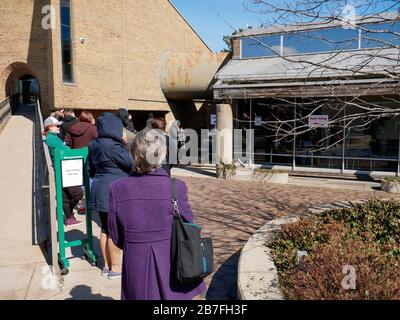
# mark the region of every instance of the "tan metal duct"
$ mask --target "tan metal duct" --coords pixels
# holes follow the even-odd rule
[[[214,77],[217,71],[227,62],[228,53],[190,53],[168,52],[162,58],[160,62],[160,85],[166,97],[170,99],[179,100],[208,99],[212,99],[213,97],[211,86],[214,82]]]

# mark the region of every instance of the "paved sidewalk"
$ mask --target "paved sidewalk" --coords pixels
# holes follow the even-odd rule
[[[12,117],[4,130],[0,135],[0,192],[1,196],[0,207],[0,250],[1,254],[0,267],[0,299],[22,299],[26,298],[31,284],[31,280],[38,266],[45,264],[45,260],[39,247],[33,246],[32,217],[32,140],[33,120],[34,112],[23,115],[16,115]]]
[[[289,177],[289,184],[299,186],[309,186],[325,188],[329,188],[345,190],[362,191],[371,192],[369,191],[379,190],[381,186],[381,183],[374,182],[368,181],[363,181],[340,179],[325,178],[307,177],[296,177],[292,176],[294,177]]]
[[[380,183],[373,181],[362,181],[354,179],[345,179],[322,177],[309,177],[293,176],[289,176],[289,185],[304,186],[328,188],[339,189],[351,190],[356,191],[365,191],[367,192],[376,190],[380,188]],[[211,166],[202,167],[198,166],[183,166],[181,167],[175,167],[172,169],[172,173],[177,176],[183,177],[204,178],[216,178],[216,171],[215,167]]]
[[[216,171],[215,167],[208,167],[188,166],[184,166],[180,167],[173,167],[172,171],[172,174],[178,177],[185,177],[204,178],[214,178],[215,180],[216,175]]]

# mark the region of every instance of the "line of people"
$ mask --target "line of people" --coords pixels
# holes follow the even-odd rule
[[[171,280],[171,258],[170,254],[173,213],[171,183],[171,166],[168,162],[169,138],[165,130],[166,124],[164,119],[149,117],[146,128],[140,132],[135,131],[128,110],[122,108],[115,113],[104,112],[96,121],[90,112],[84,110],[77,119],[71,109],[53,114],[44,121],[45,130],[43,134],[54,162],[54,151],[59,148],[79,149],[88,146],[91,184],[90,210],[99,214],[101,226],[100,245],[104,263],[101,275],[113,279],[122,278],[122,299],[147,300],[180,300],[191,299],[205,291],[204,282],[186,285],[175,283]],[[63,206],[66,226],[74,226],[82,223],[74,217],[74,208],[83,198],[82,187],[63,188]],[[187,190],[184,182],[178,181],[178,197],[182,215],[187,222],[194,222],[193,214],[189,204]],[[179,141],[179,126],[174,132],[173,141]],[[155,158],[148,156],[157,150]],[[121,268],[121,249],[123,253],[123,264]]]

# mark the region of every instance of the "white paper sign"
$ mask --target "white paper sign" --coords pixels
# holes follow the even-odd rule
[[[214,114],[212,114],[211,117],[211,125],[216,125],[217,123],[217,116]]]
[[[84,185],[83,176],[83,160],[81,159],[77,159],[73,160],[62,160],[61,162],[62,180],[62,184],[63,188],[79,186],[83,186]]]
[[[260,116],[256,116],[255,119],[255,126],[262,126],[262,117]]]
[[[328,125],[329,119],[329,115],[311,115],[309,118],[309,127],[311,128],[318,127],[323,128],[327,128],[330,126]]]

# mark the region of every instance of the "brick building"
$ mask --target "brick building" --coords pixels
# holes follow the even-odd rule
[[[225,56],[213,54],[207,46],[182,16],[168,0],[130,0],[110,1],[88,0],[84,1],[68,0],[9,0],[0,3],[0,100],[17,95],[19,100],[29,100],[29,94],[37,88],[44,114],[59,108],[88,109],[97,114],[106,110],[114,110],[124,106],[133,111],[139,125],[145,120],[149,112],[165,117],[169,123],[175,118],[182,119],[186,127],[199,126],[206,127],[212,107],[209,85]],[[54,12],[54,20],[49,20],[50,12]]]

